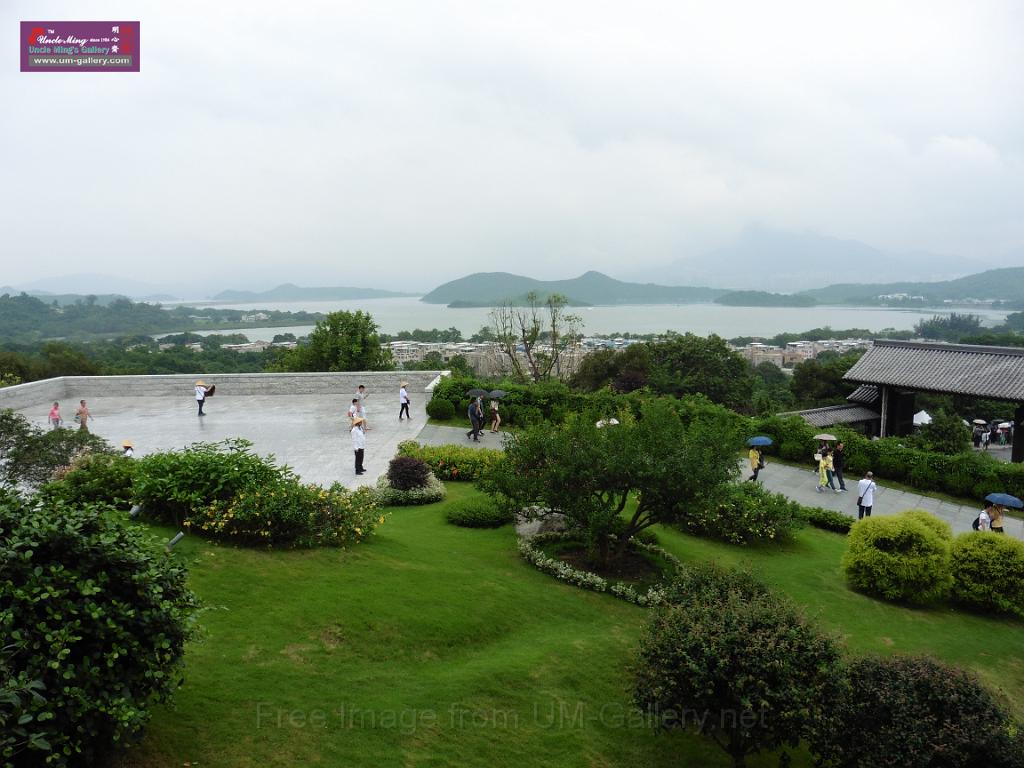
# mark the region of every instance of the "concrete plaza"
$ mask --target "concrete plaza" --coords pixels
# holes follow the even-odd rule
[[[347,412],[351,397],[342,395],[248,396],[218,395],[208,400],[203,418],[198,416],[196,403],[187,392],[180,398],[154,397],[100,397],[88,399],[90,431],[119,446],[124,439],[133,441],[137,458],[155,452],[180,449],[194,442],[215,442],[230,438],[243,438],[252,442],[254,450],[261,455],[273,454],[280,463],[290,465],[305,481],[328,485],[337,481],[351,487],[374,483],[385,470],[400,441],[414,438],[426,421],[424,396],[413,399],[412,420],[398,421],[398,400],[389,393],[367,400],[367,418],[371,428],[366,434],[365,476],[354,476],[354,459]],[[40,427],[45,427],[47,409],[46,405],[19,411]],[[75,409],[69,402],[64,411],[66,427],[77,428],[70,420]]]

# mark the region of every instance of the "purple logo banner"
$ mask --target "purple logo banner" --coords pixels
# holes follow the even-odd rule
[[[21,72],[140,72],[140,21],[21,21]]]

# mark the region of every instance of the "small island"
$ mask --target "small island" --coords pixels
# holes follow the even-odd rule
[[[757,307],[809,307],[818,305],[817,300],[811,296],[805,295],[780,294],[754,290],[741,290],[728,292],[714,299],[714,303],[730,306]]]

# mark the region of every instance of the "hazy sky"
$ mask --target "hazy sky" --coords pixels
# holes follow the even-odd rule
[[[996,261],[1024,244],[1024,4],[1012,1],[690,2],[288,2],[27,2],[3,0],[0,11],[7,46],[0,72],[0,212],[1,286],[72,272],[100,272],[149,281],[265,288],[280,281],[425,289],[472,270],[508,270],[544,278],[568,277],[592,267],[618,276],[721,246],[749,222],[857,239],[888,250],[923,249]],[[14,43],[18,20],[111,19],[141,20],[141,74],[20,73]]]

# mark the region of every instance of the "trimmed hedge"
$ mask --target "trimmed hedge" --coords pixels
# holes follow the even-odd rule
[[[945,597],[951,585],[950,544],[952,537],[949,525],[923,511],[909,511],[897,515],[863,518],[851,527],[847,549],[842,559],[842,568],[853,588],[890,600],[923,603]]]
[[[198,603],[187,587],[187,572],[135,527],[129,527],[99,506],[70,507],[60,502],[20,502],[11,495],[0,494],[0,607],[0,656],[0,689],[15,695],[0,697],[0,722],[12,719],[0,729],[0,764],[31,768],[39,766],[93,766],[105,764],[103,754],[138,734],[148,720],[151,703],[167,700],[180,683],[181,662]]]
[[[986,611],[995,611],[1024,617],[1024,542],[1006,536],[984,532],[969,532],[957,536],[952,545],[951,558],[953,575],[952,598],[960,604]]]
[[[490,500],[491,499],[465,499],[450,505],[446,510],[446,519],[449,523],[463,527],[474,528],[496,528],[513,522],[513,515],[507,510],[501,508]]]
[[[452,403],[446,399],[432,398],[427,404],[426,409],[427,415],[431,418],[442,420],[449,420],[455,417],[455,409]]]
[[[474,481],[485,475],[502,459],[503,453],[499,450],[483,448],[479,449],[455,445],[433,446],[422,446],[413,440],[400,442],[396,455],[413,457],[424,461],[437,478],[446,481]]]
[[[856,520],[848,515],[835,511],[817,507],[802,507],[801,512],[810,525],[825,530],[845,534],[849,532]]]

